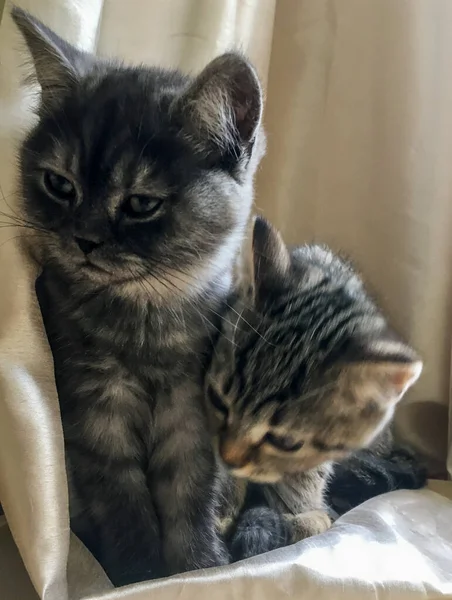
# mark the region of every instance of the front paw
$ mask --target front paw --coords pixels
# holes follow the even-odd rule
[[[230,559],[229,554],[225,547],[209,556],[204,556],[203,560],[197,562],[197,568],[209,568],[223,566],[230,564]]]
[[[287,545],[290,539],[289,534],[289,527],[286,520],[283,515],[268,507],[256,507],[245,510],[238,520],[236,528],[229,541],[230,550],[233,561],[249,558]]]
[[[313,536],[318,535],[326,531],[331,527],[332,523],[330,516],[324,510],[314,510],[302,513],[295,515],[286,515],[286,519],[288,520],[290,527],[292,544]]]
[[[184,572],[228,565],[230,562],[229,554],[225,544],[220,540],[216,540],[214,544],[209,544],[207,539],[203,539],[202,543],[194,544],[183,552],[181,548],[177,548],[167,549],[167,575],[172,575]]]

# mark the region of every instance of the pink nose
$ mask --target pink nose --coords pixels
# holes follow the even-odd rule
[[[242,443],[235,441],[237,440],[223,439],[220,442],[219,451],[222,459],[230,468],[239,469],[245,466],[249,461],[249,447]]]

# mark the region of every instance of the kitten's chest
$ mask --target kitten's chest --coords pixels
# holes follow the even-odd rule
[[[200,307],[192,314],[186,313],[181,321],[179,314],[172,320],[171,314],[163,315],[145,307],[119,303],[108,304],[105,298],[86,297],[84,303],[64,298],[58,286],[51,285],[46,290],[41,306],[54,357],[56,379],[66,436],[85,437],[89,444],[106,449],[111,448],[135,456],[152,447],[159,432],[173,433],[184,429],[194,431],[204,425],[202,384],[204,368],[204,358],[210,350],[210,335],[205,323],[196,323],[195,316],[199,319]],[[129,441],[132,437],[136,440],[132,445]]]
[[[169,373],[173,377],[186,375],[193,377],[204,366],[204,362],[211,349],[211,338],[218,325],[215,320],[222,317],[217,313],[221,298],[214,295],[209,301],[199,301],[197,306],[190,302],[173,307],[156,307],[148,303],[126,299],[112,292],[99,293],[81,292],[78,287],[76,294],[68,293],[59,280],[47,277],[40,282],[38,294],[47,331],[54,355],[83,354],[101,359],[106,356],[114,356],[132,372],[139,372],[142,378],[167,380]]]
[[[74,361],[70,371],[60,373],[57,382],[66,441],[91,447],[102,455],[141,461],[145,468],[157,450],[169,441],[171,448],[181,435],[195,440],[199,438],[199,432],[206,430],[202,386],[196,376],[173,380],[168,376],[166,381],[144,375],[137,371],[132,371],[118,361],[110,358],[98,361],[92,360],[87,370],[85,362]]]

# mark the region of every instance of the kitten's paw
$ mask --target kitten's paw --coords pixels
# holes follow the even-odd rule
[[[331,527],[332,523],[330,516],[323,510],[314,510],[294,515],[286,515],[286,518],[289,523],[291,531],[291,539],[292,543],[300,541],[312,536],[321,534],[326,531]]]
[[[221,548],[211,549],[207,553],[206,548],[198,549],[198,551],[192,549],[188,550],[185,557],[180,557],[177,559],[168,560],[165,576],[171,576],[173,575],[197,570],[223,566],[230,564],[230,558],[226,546]]]
[[[286,519],[279,513],[274,510],[267,507],[256,507],[254,508],[246,509],[239,518],[234,532],[229,541],[229,545],[232,558],[234,562],[264,553],[289,544],[289,528]]]
[[[194,565],[196,569],[216,567],[228,565],[230,562],[229,552],[226,543],[222,540],[218,539],[210,545],[208,553],[204,547],[201,552],[194,552],[193,555]],[[194,570],[192,568],[185,570]]]
[[[224,550],[218,551],[210,555],[204,555],[203,557],[199,557],[196,562],[195,569],[200,569],[216,567],[225,566],[230,564],[230,559],[229,554],[225,546]],[[194,570],[192,569],[185,569],[188,570]]]

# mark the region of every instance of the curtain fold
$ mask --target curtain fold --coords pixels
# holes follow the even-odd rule
[[[75,45],[102,55],[117,55],[125,61],[174,66],[195,72],[217,54],[236,46],[252,58],[267,89],[265,123],[268,134],[268,152],[257,177],[256,206],[281,229],[288,242],[322,241],[349,254],[400,331],[418,348],[426,360],[425,374],[397,416],[400,433],[428,457],[434,473],[445,474],[448,440],[452,275],[451,263],[452,185],[452,79],[450,75],[452,5],[448,0],[221,0],[23,0],[18,2]],[[338,575],[312,575],[310,564],[302,566],[301,554],[310,544],[283,552],[276,563],[265,557],[255,567],[237,566],[219,574],[197,575],[109,594],[110,584],[92,558],[69,533],[62,437],[51,357],[34,294],[35,268],[20,254],[18,229],[6,225],[6,217],[0,216],[0,498],[13,537],[40,599],[133,598],[202,597],[202,580],[217,586],[218,597],[231,597],[230,581],[237,598],[245,595],[274,598],[289,588],[294,595],[306,587],[315,598],[326,583],[327,596],[350,593]],[[20,86],[24,73],[24,47],[11,21],[7,0],[0,27],[0,211],[14,213],[17,144],[31,123],[36,91]],[[417,573],[414,585],[422,598],[424,587],[443,593],[447,579],[440,555],[410,531],[414,517],[406,515],[417,500],[376,503],[376,510],[386,510],[398,527],[400,542],[391,542],[387,526],[383,538],[377,528],[361,541],[394,543],[392,561],[405,546],[425,568]],[[442,545],[452,544],[452,534],[442,521],[427,521],[427,535],[444,534]],[[436,498],[420,495],[417,519],[444,506]],[[11,545],[6,524],[0,523],[0,549]],[[356,529],[346,530],[350,534],[372,524],[359,512]],[[364,575],[356,597],[371,597]],[[398,597],[404,598],[404,584],[392,584]],[[373,579],[375,590],[387,584]],[[325,549],[327,563],[335,553]],[[256,588],[250,585],[254,576],[260,580]],[[0,551],[0,590],[2,572]]]
[[[67,493],[61,425],[54,381],[52,361],[34,292],[35,269],[23,257],[19,249],[20,233],[30,231],[11,227],[11,219],[0,214],[0,269],[2,280],[0,301],[0,499],[11,530],[33,584],[44,600],[67,600],[66,566],[69,548],[69,527]],[[6,2],[0,33],[0,212],[15,216],[15,168],[17,143],[32,122],[32,110],[37,94],[20,86],[25,73],[23,46],[9,14],[10,4]],[[22,2],[21,6],[33,12],[70,41],[87,50],[94,50],[102,3],[98,0],[80,0],[70,3],[41,0]]]

